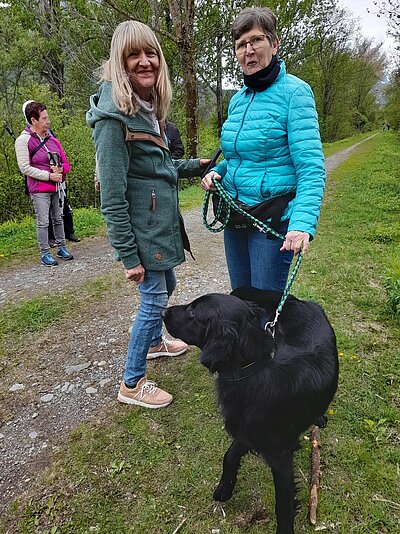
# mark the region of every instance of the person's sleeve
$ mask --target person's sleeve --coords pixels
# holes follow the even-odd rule
[[[15,144],[16,157],[18,165],[22,174],[29,176],[35,179],[43,181],[49,181],[50,177],[50,173],[48,171],[39,169],[35,167],[31,166],[28,145],[29,138],[28,135],[21,135],[16,139]]]
[[[201,176],[202,170],[200,163],[200,159],[190,159],[186,160],[172,160],[178,173],[179,178],[187,178],[192,177]]]
[[[63,166],[63,174],[66,174],[70,172],[71,166],[68,160],[60,142],[57,138],[54,138],[55,141],[59,148],[60,155]]]
[[[130,206],[126,197],[128,168],[129,170],[129,154],[124,132],[119,121],[109,119],[96,122],[94,130],[94,136],[100,186],[101,210],[107,225],[110,242],[126,269],[130,269],[140,264],[135,236],[132,229],[130,217]]]
[[[289,223],[288,231],[296,230],[306,232],[313,238],[315,234],[319,216],[324,189],[326,175],[324,158],[320,136],[318,118],[313,94],[311,88],[305,84],[296,89],[290,99],[288,114],[288,140],[290,153],[295,169],[297,177],[296,197],[293,201],[293,208]]]

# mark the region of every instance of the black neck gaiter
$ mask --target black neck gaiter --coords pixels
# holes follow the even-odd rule
[[[249,88],[257,92],[263,91],[273,83],[279,74],[280,68],[277,55],[274,55],[271,60],[268,66],[261,70],[253,74],[249,75],[244,74],[244,84]]]

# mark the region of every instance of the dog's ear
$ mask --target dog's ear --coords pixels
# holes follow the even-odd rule
[[[239,343],[239,334],[235,324],[223,319],[219,320],[209,324],[206,333],[206,342],[203,348],[200,362],[207,367],[212,373],[220,371],[228,365],[231,367],[235,365],[237,357],[236,353]]]

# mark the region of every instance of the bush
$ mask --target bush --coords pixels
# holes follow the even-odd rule
[[[25,195],[25,191],[24,178],[19,171],[16,169],[9,174],[0,171],[0,223],[8,220],[17,219],[28,214],[33,214],[33,208],[29,196]]]
[[[95,163],[95,151],[91,128],[86,125],[84,111],[77,116],[73,117],[69,122],[57,135],[61,142],[71,166],[71,170],[67,177],[68,197],[73,208],[80,207],[91,207],[95,205],[94,175]]]

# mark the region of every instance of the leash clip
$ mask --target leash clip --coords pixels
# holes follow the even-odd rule
[[[257,223],[255,222],[252,223],[253,225],[259,232],[267,234],[269,232]]]
[[[267,331],[267,329],[275,340],[275,327],[279,317],[280,313],[277,309],[274,319],[272,320],[274,321],[270,321],[265,324],[264,330]]]

